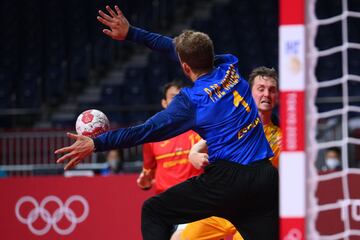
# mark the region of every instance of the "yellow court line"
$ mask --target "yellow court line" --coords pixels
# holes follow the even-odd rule
[[[170,153],[165,154],[161,155],[160,155],[154,158],[157,160],[163,159],[169,157],[178,156],[183,154],[187,154],[191,151],[189,150],[184,150],[186,151],[181,151]]]

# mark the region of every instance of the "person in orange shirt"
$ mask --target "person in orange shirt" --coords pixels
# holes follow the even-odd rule
[[[274,69],[264,67],[260,67],[253,70],[249,77],[249,81],[253,97],[257,106],[266,137],[274,153],[274,157],[270,159],[274,166],[278,167],[281,144],[281,132],[279,127],[273,124],[271,120],[271,116],[278,100],[278,75]],[[243,239],[231,222],[223,218],[217,217],[211,217],[188,224],[183,229],[177,231],[172,239],[190,240],[194,239],[199,240],[219,240],[233,235],[233,240],[241,240]],[[189,156],[189,160],[197,169],[201,169],[208,164],[208,158],[206,142],[207,141],[201,140],[191,149]]]
[[[138,186],[144,190],[149,189],[154,185],[156,194],[158,194],[175,185],[186,180],[191,177],[199,175],[204,170],[200,169],[196,169],[188,160],[188,157],[191,147],[201,139],[197,133],[193,131],[189,131],[165,141],[143,144],[143,169],[138,178],[137,181]],[[172,100],[179,92],[183,85],[180,81],[174,81],[165,85],[163,91],[163,96],[161,102],[162,107],[165,108],[170,104]]]
[[[274,68],[258,67],[253,70],[249,77],[249,82],[251,89],[253,97],[258,108],[259,113],[263,126],[266,137],[274,153],[274,157],[270,158],[274,166],[278,168],[279,164],[279,159],[281,147],[281,133],[280,128],[273,123],[271,119],[272,113],[278,102],[278,75]]]

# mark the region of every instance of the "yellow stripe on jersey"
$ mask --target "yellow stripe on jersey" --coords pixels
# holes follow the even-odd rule
[[[175,166],[179,164],[187,164],[189,162],[187,158],[182,158],[182,159],[167,161],[163,163],[163,167],[165,168],[169,168]]]
[[[190,150],[186,150],[182,151],[179,151],[171,153],[163,154],[155,157],[156,160],[164,159],[165,158],[177,156],[185,154],[189,154]]]

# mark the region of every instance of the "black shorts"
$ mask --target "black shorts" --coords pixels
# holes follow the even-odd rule
[[[187,223],[213,216],[223,217],[232,222],[246,240],[277,240],[279,231],[278,218],[278,172],[269,160],[262,160],[249,165],[242,165],[228,161],[218,161],[207,166],[204,173],[198,177],[194,177],[184,182],[179,184],[156,196],[149,199],[143,204],[142,221],[142,231],[144,240],[166,240],[170,239],[171,232],[175,224]]]

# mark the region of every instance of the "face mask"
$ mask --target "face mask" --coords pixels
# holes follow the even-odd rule
[[[108,161],[110,168],[114,169],[118,169],[117,168],[119,164],[119,161],[116,159],[111,159]]]
[[[332,170],[336,169],[339,165],[340,167],[340,161],[336,158],[328,158],[330,159],[326,159],[326,164],[329,169]]]

